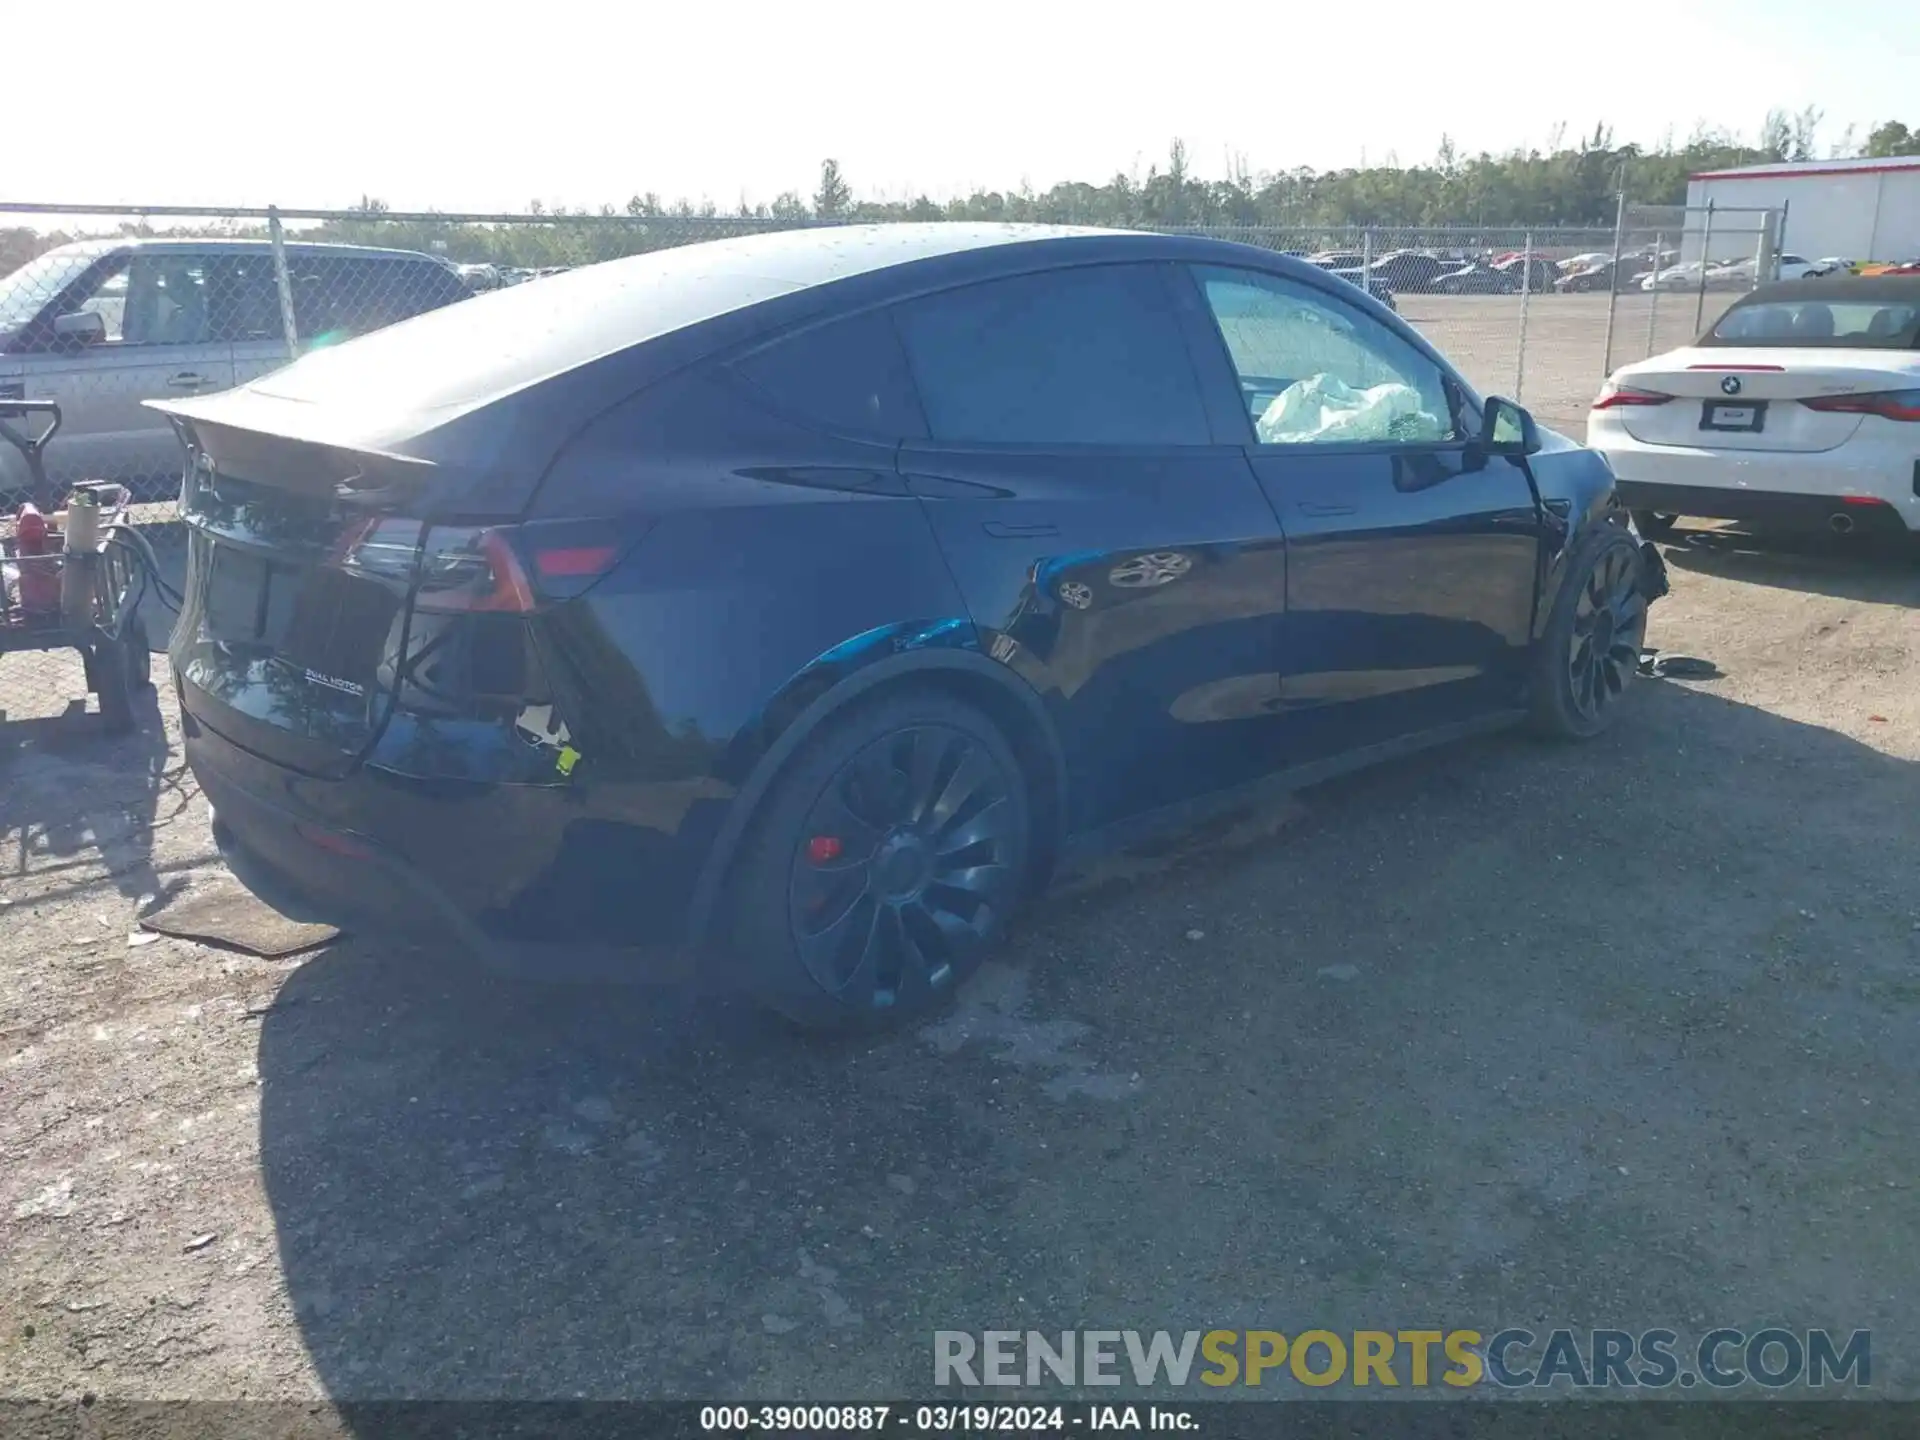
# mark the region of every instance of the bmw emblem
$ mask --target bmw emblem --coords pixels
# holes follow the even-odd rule
[[[1742,383],[1736,375],[1728,375],[1723,377],[1719,385],[1725,395],[1732,396],[1738,395],[1742,388]]]

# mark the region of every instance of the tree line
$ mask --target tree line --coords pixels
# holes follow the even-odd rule
[[[1542,148],[1463,156],[1445,136],[1431,161],[1320,171],[1304,168],[1255,175],[1238,163],[1221,177],[1201,177],[1180,141],[1144,173],[1118,173],[1103,183],[1066,181],[1046,189],[983,190],[950,199],[861,200],[836,160],[825,160],[811,196],[792,190],[767,203],[722,207],[637,192],[623,205],[578,212],[530,205],[545,225],[479,225],[392,219],[385,201],[363,196],[354,217],[300,230],[300,237],[436,251],[454,260],[529,267],[583,263],[716,234],[781,224],[908,220],[1025,221],[1131,227],[1272,227],[1322,233],[1357,227],[1612,227],[1620,193],[1644,206],[1683,206],[1689,176],[1698,171],[1815,158],[1821,114],[1770,111],[1753,139],[1703,128],[1682,143],[1620,144],[1605,124],[1570,144],[1558,133]],[[1870,157],[1920,155],[1920,128],[1889,120],[1872,128],[1863,141],[1845,134],[1828,154]],[[0,230],[0,274],[68,236],[23,230]],[[263,234],[262,228],[226,225],[219,234]],[[623,216],[637,224],[606,225],[603,218]],[[128,225],[123,234],[154,233]]]

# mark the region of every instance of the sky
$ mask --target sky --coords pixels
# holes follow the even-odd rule
[[[369,194],[397,209],[487,210],[616,203],[645,190],[729,207],[814,188],[822,158],[837,158],[857,197],[890,199],[1145,173],[1180,138],[1197,173],[1427,161],[1447,134],[1462,154],[1547,144],[1558,126],[1570,140],[1606,121],[1619,141],[1682,140],[1701,123],[1754,134],[1769,107],[1822,109],[1822,147],[1888,118],[1920,126],[1920,4],[1859,0],[1835,7],[1761,0],[1450,6],[1438,4],[1111,0],[1102,6],[929,0],[501,5],[345,0],[309,5],[205,0],[169,13],[148,0],[90,0],[83,50],[15,56],[7,75],[8,140],[0,157],[0,199],[61,203],[346,206]]]

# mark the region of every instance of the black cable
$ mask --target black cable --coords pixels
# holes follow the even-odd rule
[[[146,537],[134,526],[118,526],[110,532],[109,543],[123,544],[139,563],[143,587],[150,585],[167,609],[178,615],[184,604],[184,596],[167,582],[161,573],[158,558]]]

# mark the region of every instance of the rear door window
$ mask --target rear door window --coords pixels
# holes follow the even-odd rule
[[[1148,265],[1113,265],[1051,271],[970,285],[900,304],[895,311],[932,438],[951,442],[1032,445],[1205,445],[1212,441],[1195,374],[1161,269]]]
[[[751,353],[733,363],[732,370],[757,397],[772,408],[829,431],[894,439],[924,439],[927,433],[899,337],[886,311],[870,311],[814,326]]]

